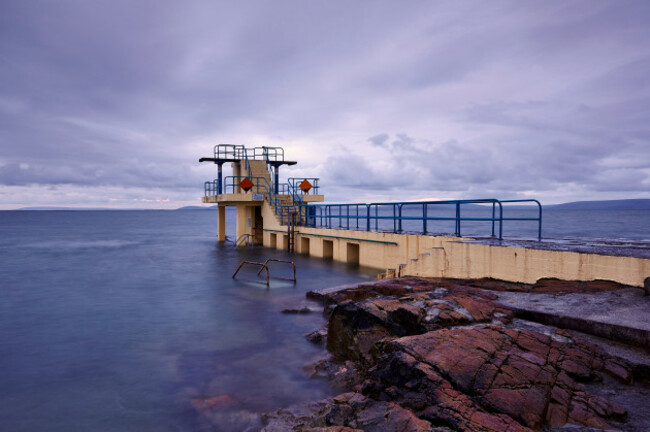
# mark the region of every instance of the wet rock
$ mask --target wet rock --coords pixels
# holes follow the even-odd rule
[[[304,307],[302,308],[291,308],[283,309],[282,312],[284,314],[308,314],[314,312],[313,308],[308,307]]]
[[[579,381],[599,380],[598,372],[607,371],[605,365],[616,360],[606,357],[594,347],[578,343],[560,343],[541,333],[490,326],[486,328],[464,328],[444,329],[381,343],[373,353],[376,364],[370,371],[371,378],[364,387],[363,393],[377,399],[392,400],[411,410],[420,417],[437,424],[441,422],[450,427],[470,431],[489,431],[538,429],[545,425],[559,427],[567,424],[606,429],[613,427],[611,421],[623,420],[626,412],[622,407],[603,398],[588,393]],[[625,364],[617,364],[624,370]]]
[[[465,324],[489,322],[495,319],[506,322],[512,317],[512,313],[504,306],[481,297],[475,297],[463,294],[445,295],[447,291],[414,294],[398,298],[377,297],[356,302],[348,301],[341,303],[334,309],[329,319],[327,347],[332,354],[342,359],[347,359],[368,364],[371,350],[375,343],[385,338],[421,334],[431,330]]]
[[[429,280],[414,278],[402,278],[400,279],[393,279],[364,284],[357,285],[340,289],[328,289],[317,291],[310,291],[306,294],[307,298],[329,304],[337,304],[346,301],[357,301],[380,296],[403,296],[412,293],[419,292],[430,291],[434,288]]]
[[[377,401],[368,398],[358,393],[349,392],[324,400],[294,406],[264,415],[262,420],[265,425],[262,432],[299,431],[342,431],[391,432],[397,431],[410,432],[423,432],[432,430],[431,423],[418,418],[410,411],[393,402]]]
[[[340,362],[335,362],[330,358],[320,360],[313,364],[306,366],[304,369],[311,378],[324,378],[328,380],[331,387],[339,391],[347,392],[348,391],[355,391],[360,388],[362,381],[362,376],[356,364],[350,361]]]
[[[216,396],[208,397],[200,397],[194,398],[190,401],[192,405],[197,411],[202,412],[208,410],[223,408],[226,408],[235,404],[236,400],[232,396],[225,394]]]
[[[339,389],[360,392],[373,404],[391,403],[420,419],[454,430],[483,432],[549,430],[570,427],[579,430],[599,430],[617,428],[626,420],[626,410],[601,392],[605,382],[625,386],[641,375],[630,363],[578,338],[569,331],[513,319],[513,310],[497,302],[498,296],[493,291],[565,293],[589,293],[620,289],[624,286],[606,281],[579,282],[543,279],[534,284],[518,284],[489,279],[474,280],[404,278],[320,292],[313,295],[330,306],[326,345],[333,357],[314,366],[312,376],[329,378]],[[327,405],[309,409],[316,418],[326,418],[325,424],[304,423],[305,428],[341,426],[366,430],[357,421],[362,410],[377,418],[374,410],[387,412],[382,404],[370,411],[365,404],[331,402]]]
[[[601,280],[589,281],[569,281],[551,278],[541,278],[534,284],[516,283],[489,278],[473,279],[439,278],[424,278],[406,277],[356,285],[307,292],[307,298],[327,304],[337,304],[347,301],[358,301],[381,296],[400,297],[415,293],[430,292],[443,289],[452,294],[463,294],[481,297],[492,300],[498,298],[491,291],[504,292],[502,291],[547,293],[557,294],[564,293],[592,293],[622,289],[631,287],[614,282]]]
[[[327,328],[323,328],[311,332],[306,334],[305,337],[309,342],[319,345],[325,346],[327,338],[328,333]]]

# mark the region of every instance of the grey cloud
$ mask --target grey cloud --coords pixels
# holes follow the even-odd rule
[[[385,133],[381,133],[381,134],[376,135],[369,138],[366,140],[368,141],[375,146],[380,147],[384,147],[389,137],[389,135]]]
[[[318,142],[322,136],[336,135],[312,150],[322,152],[323,176],[333,185],[341,183],[360,191],[400,190],[405,198],[418,189],[459,194],[486,192],[516,194],[521,190],[557,192],[574,183],[588,191],[643,194],[648,182],[650,123],[650,58],[647,54],[649,4],[645,2],[580,1],[567,3],[478,2],[412,2],[398,7],[394,2],[353,3],[311,2],[305,5],[287,1],[235,3],[204,1],[181,4],[170,1],[119,2],[109,1],[82,2],[69,0],[56,3],[4,1],[0,7],[0,183],[6,187],[62,185],[189,190],[214,175],[212,169],[196,170],[197,142],[207,154],[216,140],[241,141],[240,136],[284,137],[293,142]],[[340,157],[333,148],[343,142],[358,154]]]

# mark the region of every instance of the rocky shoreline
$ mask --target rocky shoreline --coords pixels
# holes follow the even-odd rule
[[[542,280],[532,286],[492,280],[462,280],[402,278],[308,293],[308,298],[324,303],[328,326],[306,335],[311,342],[323,344],[331,356],[305,369],[315,378],[324,377],[340,392],[339,396],[284,408],[262,416],[263,432],[288,431],[479,431],[484,432],[554,430],[566,429],[587,431],[610,430],[637,431],[650,430],[650,388],[650,354],[642,348],[618,346],[616,342],[586,336],[579,333],[520,319],[514,308],[498,301],[498,292],[545,293],[559,296],[568,293],[590,294],[631,288],[607,281],[581,282]],[[312,311],[303,308],[289,313],[307,313]]]

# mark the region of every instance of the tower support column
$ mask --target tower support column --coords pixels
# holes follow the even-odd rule
[[[225,212],[225,206],[220,205],[218,208],[218,242],[225,242],[226,240],[225,227],[226,223]]]
[[[244,205],[236,205],[236,237],[235,241],[242,241],[241,246],[245,246],[247,242],[240,240],[244,234],[253,235],[253,226],[252,207]]]

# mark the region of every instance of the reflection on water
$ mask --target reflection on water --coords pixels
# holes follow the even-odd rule
[[[321,398],[330,394],[325,382],[308,378],[302,368],[323,354],[322,350],[306,342],[302,335],[323,325],[322,315],[282,315],[283,308],[306,304],[305,291],[374,277],[373,273],[330,262],[294,256],[298,270],[298,284],[273,279],[270,289],[258,282],[254,270],[244,271],[236,281],[230,277],[242,259],[263,260],[270,257],[287,258],[283,252],[260,248],[238,250],[230,244],[217,244],[214,212],[143,212],[0,212],[0,278],[3,290],[0,320],[0,430],[20,431],[49,430],[155,431],[238,430],[259,426],[259,413],[304,400]],[[275,275],[282,275],[283,267],[272,268]]]

